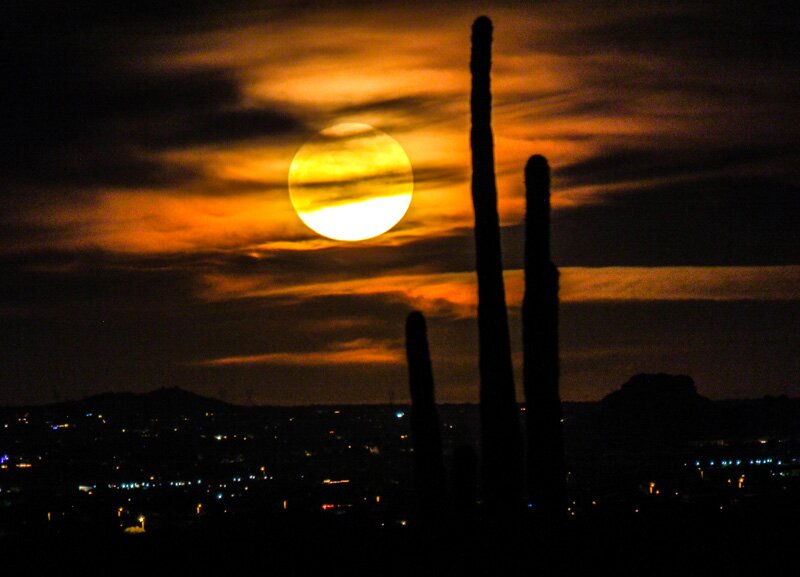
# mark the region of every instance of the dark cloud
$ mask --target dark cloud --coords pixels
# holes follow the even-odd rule
[[[25,206],[20,200],[14,198],[10,195],[0,195],[0,245],[11,254],[24,250],[31,245],[43,247],[54,245],[69,233],[67,226],[46,226],[34,223],[20,223],[19,214]],[[49,200],[46,196],[37,200],[43,204]],[[30,258],[29,254],[23,252],[25,259]]]
[[[78,261],[74,255],[52,254],[33,264],[28,259],[2,263],[5,271],[0,286],[0,310],[4,311],[0,345],[0,402],[42,402],[60,395],[72,396],[111,390],[149,390],[158,386],[177,385],[216,395],[220,385],[255,387],[256,399],[265,398],[259,391],[277,391],[277,399],[311,402],[329,398],[322,388],[334,383],[349,400],[386,400],[388,389],[373,397],[374,387],[394,386],[404,367],[336,368],[296,368],[268,365],[223,368],[197,367],[197,361],[229,356],[326,350],[331,344],[367,339],[397,343],[402,338],[403,322],[409,306],[395,299],[382,297],[323,297],[289,301],[280,298],[243,299],[224,302],[204,302],[195,296],[195,276],[207,263],[180,259],[123,261],[110,255],[86,254]],[[381,370],[391,377],[382,381]]]
[[[31,257],[4,258],[0,296],[3,325],[0,338],[0,403],[42,401],[109,390],[149,390],[158,386],[177,385],[243,402],[250,393],[259,402],[385,402],[388,398],[407,399],[404,363],[370,365],[288,366],[284,364],[244,364],[221,367],[199,366],[198,361],[237,356],[328,351],[333,344],[357,341],[384,343],[402,351],[404,319],[411,305],[399,295],[339,295],[302,298],[260,297],[210,303],[197,298],[197,274],[235,266],[222,255],[126,257],[90,252],[75,254],[53,252]],[[636,373],[664,371],[692,374],[703,393],[713,397],[754,396],[792,391],[797,365],[797,301],[769,302],[627,302],[563,303],[561,310],[563,396],[567,399],[598,399]],[[477,395],[476,320],[431,314],[428,321],[438,397],[441,401],[475,401]],[[325,266],[361,266],[350,278],[380,264],[382,256],[388,256],[389,266],[405,266],[429,251],[435,261],[458,257],[467,268],[472,258],[471,237],[465,233],[437,252],[435,242],[421,242],[408,251],[377,250],[365,261],[343,251],[329,251],[325,258],[285,262],[283,266],[304,268],[305,274],[326,275]],[[518,309],[511,309],[511,330],[514,350],[520,350]],[[260,272],[279,268],[275,260]]]
[[[159,148],[177,148],[198,145],[212,145],[259,139],[293,133],[302,133],[306,130],[305,125],[299,118],[279,109],[250,108],[229,110],[221,109],[197,115],[190,115],[178,123],[173,119],[172,126],[155,132],[150,138],[145,138],[144,144]]]
[[[0,279],[0,300],[4,305],[26,310],[33,315],[85,314],[92,316],[113,309],[116,314],[136,314],[144,308],[162,310],[194,301],[194,273],[204,265],[197,257],[182,259],[178,261],[116,257],[97,251],[70,252],[45,251],[35,254],[25,253],[1,258],[0,265],[5,274]]]
[[[464,272],[474,270],[474,241],[471,228],[391,246],[343,245],[312,251],[267,251],[249,256],[223,253],[146,256],[83,251],[24,253],[15,245],[57,246],[70,224],[38,225],[16,217],[27,208],[44,215],[54,197],[90,203],[95,187],[168,187],[199,179],[198,168],[163,161],[163,151],[307,134],[304,109],[245,103],[236,73],[222,66],[177,70],[158,60],[195,34],[244,23],[296,18],[300,8],[319,9],[312,2],[146,2],[119,6],[115,3],[9,2],[2,7],[0,65],[6,87],[0,94],[0,243],[17,254],[0,259],[0,403],[37,402],[113,389],[147,390],[173,384],[242,401],[248,388],[260,402],[377,402],[407,398],[404,364],[359,367],[250,365],[223,367],[198,366],[198,361],[234,356],[327,350],[332,344],[364,340],[399,345],[409,305],[398,295],[245,298],[208,303],[197,296],[204,273],[240,275],[296,285],[406,273]],[[554,211],[553,246],[558,265],[767,265],[800,263],[800,200],[796,167],[798,8],[788,3],[648,3],[605,11],[564,34],[531,35],[532,50],[577,57],[577,87],[533,93],[524,90],[496,101],[496,113],[522,114],[519,98],[531,101],[532,117],[641,120],[658,131],[680,123],[681,141],[668,143],[664,133],[627,135],[601,134],[590,122],[557,139],[585,139],[592,156],[555,168],[553,185],[600,189],[587,205]],[[795,391],[798,302],[781,302],[567,303],[561,314],[563,394],[566,399],[598,399],[639,371],[691,373],[701,392],[715,398]],[[476,322],[441,314],[428,318],[438,400],[477,400]],[[424,94],[355,102],[321,115],[387,114],[405,128],[449,118],[450,100]],[[455,165],[414,167],[419,195],[439,184],[468,184],[468,169]],[[503,228],[505,268],[522,267],[523,227]],[[206,189],[224,194],[233,188],[282,187],[283,183],[241,182],[229,185],[209,182]],[[511,311],[513,345],[519,350],[519,318]]]
[[[639,186],[629,191],[605,195],[602,202],[555,211],[552,222],[553,250],[557,263],[562,266],[598,266],[621,265],[636,266],[697,265],[775,265],[800,263],[800,233],[796,224],[800,219],[800,188],[781,181],[768,178],[722,176],[666,185]]]
[[[240,254],[220,256],[217,264],[219,272],[256,277],[266,275],[278,282],[282,282],[288,285],[374,277],[395,274],[415,274],[449,272],[461,272],[474,270],[474,240],[471,229],[459,229],[452,235],[420,238],[399,244],[373,245],[344,243],[320,249],[306,251],[284,250],[270,250],[255,254]]]
[[[10,0],[4,4],[4,21],[9,24],[9,28],[36,29],[42,28],[59,32],[67,31],[98,30],[126,31],[130,34],[164,32],[178,33],[197,32],[216,28],[234,23],[251,22],[255,17],[275,19],[290,17],[292,8],[300,4],[291,0],[286,1],[274,0],[267,5],[256,0],[233,0],[223,3],[212,0],[189,0],[181,2],[164,3],[159,0],[144,0],[134,3],[117,4],[96,0],[86,0],[82,2],[66,3],[59,0],[43,0],[33,3],[22,0]]]
[[[744,0],[716,0],[709,2],[672,2],[667,6],[660,2],[642,2],[628,6],[629,10],[612,10],[615,2],[608,2],[609,8],[601,22],[588,22],[571,31],[568,38],[554,38],[548,48],[561,53],[593,53],[599,49],[609,52],[621,52],[696,58],[795,62],[800,51],[800,39],[797,35],[800,9],[792,3],[773,1],[755,3]],[[536,38],[536,46],[541,47],[542,39]]]
[[[792,166],[800,157],[796,145],[767,144],[763,145],[742,145],[719,148],[709,146],[675,149],[667,146],[656,149],[642,147],[636,148],[622,148],[595,155],[585,160],[554,169],[554,177],[568,186],[619,184],[644,180],[674,179],[688,176],[699,177],[715,173],[760,170],[764,165],[773,167]]]
[[[709,155],[718,160],[692,159],[690,155],[662,159],[656,155],[636,153],[584,163],[556,173],[556,186],[560,178],[615,183],[615,178],[636,180],[652,176],[656,184],[637,184],[622,192],[607,193],[586,204],[554,210],[552,225],[553,255],[559,266],[746,266],[800,264],[800,189],[777,178],[740,177],[719,175],[679,179],[703,167],[723,173],[743,159],[751,160],[759,156],[730,152],[730,159],[723,153]],[[293,285],[306,279],[329,280],[407,273],[461,272],[474,270],[474,240],[471,228],[462,228],[440,237],[415,239],[402,244],[380,246],[344,244],[313,251],[269,251],[257,256],[231,256],[222,267],[232,273],[258,276],[266,273]],[[506,269],[524,268],[524,227],[520,225],[502,227],[503,259]],[[659,177],[673,179],[667,183],[658,183]],[[761,157],[772,158],[766,148]]]
[[[113,13],[97,5],[93,11],[31,8],[42,18],[38,20],[21,8],[0,23],[5,48],[0,54],[0,66],[6,88],[0,93],[0,134],[0,185],[6,189],[34,190],[41,186],[118,187],[165,186],[187,181],[199,176],[193,167],[169,164],[156,154],[164,149],[203,145],[215,145],[304,131],[303,121],[277,105],[262,108],[244,107],[238,80],[231,69],[213,68],[180,70],[151,66],[165,45],[175,40],[182,27],[167,27],[160,17],[179,19],[184,13],[181,9]],[[161,23],[151,27],[136,15]],[[196,21],[204,21],[205,16],[190,12]]]
[[[453,101],[440,95],[415,95],[390,98],[378,99],[345,106],[335,110],[336,115],[355,115],[380,112],[399,113],[406,115],[435,115],[443,105]]]
[[[336,267],[353,267],[348,276],[383,270],[420,258],[397,250],[374,249],[358,255],[341,247],[322,254],[309,253],[302,259],[279,254],[275,258],[257,260],[221,254],[126,256],[95,251],[73,252],[52,251],[4,257],[0,265],[0,309],[3,319],[0,342],[0,403],[41,402],[61,396],[76,396],[108,390],[147,390],[160,386],[178,385],[216,396],[223,392],[232,400],[244,401],[246,389],[253,390],[253,398],[264,402],[384,402],[391,396],[406,399],[404,364],[288,367],[280,364],[235,365],[227,367],[198,367],[198,361],[235,356],[328,351],[332,344],[359,341],[386,343],[402,351],[403,325],[410,306],[400,295],[345,295],[298,298],[274,297],[208,302],[198,298],[198,277],[206,272],[230,272],[277,275],[279,283],[342,274]],[[430,333],[441,344],[441,379],[464,384],[470,366],[458,345],[446,346],[455,332],[469,346],[474,335],[444,317]],[[412,252],[431,250],[432,245],[415,247]]]
[[[598,399],[622,385],[631,375],[643,372],[663,372],[692,375],[700,393],[713,398],[752,398],[770,394],[794,393],[800,360],[795,352],[800,344],[794,322],[800,312],[800,301],[781,302],[735,301],[724,302],[692,301],[631,302],[621,303],[568,303],[561,306],[561,359],[562,389],[575,399]]]
[[[553,54],[573,61],[578,81],[575,90],[555,91],[549,95],[532,95],[530,122],[536,122],[542,114],[570,118],[579,117],[647,120],[656,139],[663,128],[672,133],[677,125],[689,125],[687,130],[697,139],[715,134],[731,143],[760,141],[795,143],[798,120],[796,103],[798,97],[800,68],[800,9],[791,3],[777,2],[758,3],[723,0],[712,2],[639,2],[632,4],[608,2],[594,14],[579,3],[554,3],[555,20],[550,34],[531,35],[528,46],[532,51]],[[588,136],[581,131],[572,136]]]
[[[443,186],[465,184],[469,183],[470,179],[470,174],[468,166],[454,165],[418,165],[413,167],[415,188],[429,188],[432,184]]]

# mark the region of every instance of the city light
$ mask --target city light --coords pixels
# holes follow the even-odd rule
[[[198,447],[189,449],[203,458],[202,468],[194,469],[137,456],[138,447],[157,446],[159,434],[170,435],[175,427],[172,416],[133,423],[114,418],[115,428],[104,434],[92,418],[93,432],[82,421],[80,426],[99,439],[107,433],[111,442],[99,468],[81,471],[78,485],[68,481],[78,469],[64,468],[64,481],[54,476],[48,483],[55,488],[66,482],[64,494],[71,495],[78,506],[71,508],[55,501],[37,515],[41,523],[77,519],[78,510],[94,523],[105,523],[117,515],[117,532],[152,533],[152,515],[156,515],[158,528],[193,524],[215,523],[221,513],[236,515],[270,502],[279,504],[264,515],[301,515],[312,509],[329,517],[373,515],[374,521],[397,526],[407,516],[397,492],[406,490],[400,477],[384,466],[399,452],[408,452],[410,435],[396,420],[411,415],[405,411],[387,411],[377,418],[370,414],[349,420],[352,414],[348,409],[333,423],[320,422],[313,435],[290,435],[279,429],[290,421],[287,415],[270,422],[242,420],[242,426],[220,420],[210,432],[190,422],[180,429],[183,435],[195,430]],[[722,504],[724,511],[734,511],[745,504],[760,498],[766,490],[791,484],[800,473],[792,442],[770,442],[769,448],[752,440],[719,444],[691,453],[672,453],[673,465],[683,465],[695,480],[656,468],[640,469],[636,479],[627,479],[632,491],[618,500],[602,493],[571,495],[562,515],[574,518],[621,511],[647,516],[653,513],[644,503],[658,503],[658,511],[670,506],[690,508],[704,506],[709,495],[716,495],[714,510]],[[12,456],[0,450],[0,466],[7,467],[1,474],[23,479],[31,475],[14,469],[57,470],[72,458],[78,466],[84,457],[83,440],[67,433],[51,437],[64,452],[54,456],[33,446],[16,445]],[[445,413],[441,421],[444,440],[452,447],[466,429],[453,413]],[[214,442],[216,437],[240,443],[249,438],[274,445],[278,452],[251,450]],[[32,417],[26,419],[38,435],[69,421],[48,416],[49,421]],[[161,507],[175,499],[182,503],[183,515],[165,514]],[[16,486],[4,482],[0,487],[3,498],[16,504]],[[599,454],[597,466],[614,466],[614,455]],[[293,511],[288,512],[288,499],[275,492],[292,487]],[[531,514],[539,508],[525,502]],[[147,519],[136,512],[147,508]],[[293,455],[284,461],[275,455]],[[776,479],[766,486],[767,475]],[[120,436],[123,424],[129,433]],[[267,431],[252,435],[249,431]]]

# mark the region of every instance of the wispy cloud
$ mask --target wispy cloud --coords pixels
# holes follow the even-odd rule
[[[565,302],[590,301],[621,301],[630,300],[653,301],[696,300],[729,301],[747,300],[776,301],[800,300],[800,266],[784,266],[780,267],[616,267],[594,268],[566,268],[562,270],[561,297]]]
[[[408,152],[417,179],[412,207],[388,242],[397,242],[397,234],[440,236],[470,225],[468,114],[469,76],[467,66],[473,8],[456,3],[365,6],[333,5],[311,9],[301,2],[267,8],[244,1],[218,8],[130,11],[125,18],[109,19],[100,3],[91,10],[62,9],[48,27],[44,13],[11,12],[3,30],[18,40],[4,57],[15,91],[4,93],[6,142],[11,142],[1,176],[14,192],[13,209],[3,211],[15,226],[45,228],[51,245],[72,249],[91,243],[104,250],[124,253],[251,249],[254,244],[305,242],[311,235],[287,205],[288,166],[296,150],[319,130],[339,122],[366,122],[390,133]],[[786,57],[797,42],[780,13],[765,7],[732,14],[715,4],[641,2],[633,6],[565,2],[518,6],[502,3],[491,9],[496,28],[493,85],[500,214],[504,225],[518,224],[524,212],[522,169],[529,154],[545,153],[555,170],[554,207],[594,207],[604,204],[621,187],[634,193],[720,171],[750,176],[768,170],[775,179],[798,162],[792,144],[797,141],[796,63]],[[213,211],[236,225],[211,224],[193,197],[215,196]],[[154,209],[144,216],[133,203],[151,204]],[[236,216],[249,202],[252,219]],[[766,193],[781,182],[765,183]],[[46,91],[36,78],[48,78]],[[261,193],[266,202],[250,202]]]
[[[387,342],[377,342],[366,339],[359,339],[351,341],[333,344],[328,350],[297,352],[276,352],[261,354],[232,356],[217,358],[195,362],[194,366],[213,367],[225,367],[243,365],[271,365],[302,366],[347,365],[395,364],[401,362],[404,358],[404,351],[393,343]]]
[[[561,269],[560,296],[562,302],[613,301],[709,300],[722,301],[749,300],[800,300],[800,266],[778,267],[566,267]],[[461,318],[474,316],[477,305],[476,276],[470,272],[459,273],[399,275],[315,283],[283,284],[267,277],[232,275],[209,275],[205,277],[201,297],[210,301],[250,298],[271,298],[300,300],[324,296],[363,295],[383,295],[388,298],[399,300],[433,315],[451,315]],[[523,270],[507,270],[504,275],[509,306],[517,308],[521,305],[524,288]]]
[[[2,128],[0,163],[0,292],[1,394],[34,400],[38,385],[135,387],[167,380],[183,386],[220,380],[219,367],[240,367],[253,384],[291,380],[303,399],[319,399],[321,383],[353,383],[349,398],[386,399],[368,386],[382,379],[384,388],[404,379],[399,337],[409,307],[431,315],[432,350],[445,391],[475,391],[475,303],[473,216],[469,186],[469,37],[476,6],[457,2],[255,2],[143,3],[120,9],[94,0],[87,3],[11,3],[0,22],[6,50],[0,52]],[[798,305],[800,116],[797,100],[797,7],[786,3],[759,4],[640,1],[493,2],[493,122],[508,299],[515,324],[522,293],[523,166],[530,154],[544,154],[553,168],[553,249],[560,276],[566,335],[564,387],[593,395],[590,383],[620,384],[637,367],[690,353],[673,346],[674,310],[683,311],[682,334],[699,334],[696,310],[739,311],[726,328],[754,347],[777,335],[762,351],[782,350],[774,377],[790,382],[796,367],[796,332],[786,327]],[[341,122],[369,123],[399,141],[411,160],[416,183],[406,217],[389,233],[362,243],[339,243],[316,236],[297,216],[289,200],[288,175],[294,153],[320,130]],[[706,351],[690,371],[723,382]],[[719,322],[708,320],[703,343],[719,338]],[[642,311],[665,311],[644,333]],[[610,355],[580,356],[601,340]],[[751,379],[766,391],[766,370]],[[579,378],[570,360],[585,359]],[[731,367],[742,356],[730,348]],[[647,350],[627,348],[645,339]]]

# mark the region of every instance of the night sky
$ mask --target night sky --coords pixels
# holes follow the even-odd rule
[[[523,166],[531,154],[544,154],[553,169],[553,259],[561,269],[561,390],[564,401],[597,400],[641,371],[692,375],[700,393],[715,399],[799,393],[800,359],[800,8],[789,2],[469,2],[335,3],[232,0],[224,3],[143,1],[122,10],[112,2],[5,2],[0,10],[0,68],[5,86],[0,95],[0,404],[40,403],[112,390],[144,391],[175,385],[235,402],[295,404],[403,401],[408,398],[403,333],[405,315],[414,308],[426,313],[439,402],[477,401],[477,330],[469,148],[469,38],[474,17],[485,13],[494,20],[493,122],[504,255],[518,389],[521,385],[519,307],[522,295]],[[297,149],[322,129],[340,122],[367,123],[393,136],[408,153],[415,176],[414,198],[404,220],[383,236],[355,243],[328,240],[307,228],[292,209],[287,188],[288,168]]]

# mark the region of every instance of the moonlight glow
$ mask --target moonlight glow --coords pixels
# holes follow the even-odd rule
[[[292,203],[302,221],[315,232],[335,240],[356,241],[375,237],[391,229],[402,219],[410,204],[413,191],[413,175],[410,162],[403,148],[392,138],[385,133],[365,124],[345,123],[326,128],[301,147],[292,161],[289,173],[289,190]]]

